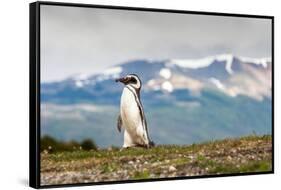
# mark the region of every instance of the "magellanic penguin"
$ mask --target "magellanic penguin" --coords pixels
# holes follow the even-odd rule
[[[147,124],[142,104],[140,98],[140,92],[142,85],[141,81],[136,74],[128,74],[130,75],[114,80],[117,82],[122,82],[125,86],[122,93],[120,107],[120,114],[118,117],[117,127],[119,132],[121,132],[121,128],[125,129],[124,130],[124,141],[123,148],[125,148],[137,146],[146,147],[148,148],[155,145],[150,139],[148,133]]]

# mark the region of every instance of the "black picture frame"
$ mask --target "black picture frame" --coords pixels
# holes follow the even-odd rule
[[[29,86],[30,84],[29,93],[29,120],[30,122],[29,131],[29,183],[30,187],[37,188],[67,187],[78,186],[109,184],[131,183],[140,182],[145,182],[169,180],[178,180],[204,178],[218,177],[241,176],[247,175],[270,174],[274,174],[274,16],[255,15],[226,13],[193,11],[181,10],[160,9],[152,8],[130,7],[86,4],[39,1],[40,2],[34,2],[29,4],[29,34],[30,44],[29,51],[30,67]],[[98,8],[139,11],[159,12],[170,13],[178,13],[198,15],[211,15],[231,17],[254,18],[271,19],[272,32],[271,36],[272,60],[272,170],[267,172],[257,172],[237,173],[213,175],[184,177],[162,178],[152,179],[132,180],[101,182],[80,183],[74,184],[48,185],[41,186],[40,181],[40,5],[49,5],[60,6],[75,7]]]

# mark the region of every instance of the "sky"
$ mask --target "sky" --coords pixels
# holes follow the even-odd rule
[[[271,57],[271,19],[265,19],[233,17],[187,14],[150,12],[89,8],[70,7],[46,5],[41,5],[41,40],[41,81],[46,82],[61,80],[77,74],[92,74],[101,72],[105,69],[117,64],[137,59],[143,59],[156,60],[200,58],[211,55],[230,53],[236,55],[256,58]]]

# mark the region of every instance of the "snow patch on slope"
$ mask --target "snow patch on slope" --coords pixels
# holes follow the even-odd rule
[[[102,73],[100,73],[102,74],[98,76],[96,80],[99,82],[105,80],[111,79],[112,78],[116,78],[120,77],[120,73],[122,72],[122,67],[112,67],[107,69]]]
[[[211,83],[213,83],[218,89],[223,90],[226,88],[224,86],[221,82],[221,81],[213,77],[209,79]]]
[[[166,81],[162,83],[161,87],[164,91],[171,92],[173,91],[173,85],[170,83],[172,82]]]
[[[223,62],[227,63],[226,64],[225,67],[226,71],[230,74],[233,74],[232,65],[232,64],[234,57],[232,54],[219,54],[221,55],[209,56],[204,58],[196,59],[172,59],[167,62],[168,65],[176,65],[182,67],[182,68],[195,69],[207,67],[216,61]],[[258,64],[256,65],[261,65],[265,68],[267,67],[267,63],[270,62],[271,62],[271,58],[258,58],[240,57],[236,57],[236,58],[243,62],[247,63]]]
[[[234,56],[230,54],[220,54],[222,55],[210,56],[199,59],[173,59],[168,61],[168,64],[173,65],[177,65],[184,68],[195,69],[202,68],[206,67],[210,65],[215,61],[219,61],[221,62],[225,61],[226,63],[225,69],[229,74],[233,74],[233,72],[231,68],[231,66]]]
[[[155,91],[162,89],[161,88],[159,84],[159,82],[155,81],[157,80],[152,79],[148,81],[147,84],[148,87]]]
[[[171,78],[172,72],[171,74],[171,70],[167,68],[162,68],[159,73],[159,75],[166,79],[167,79]]]
[[[223,62],[224,60],[226,63],[225,67],[226,71],[230,74],[233,74],[233,69],[232,71],[231,67],[233,60],[234,56],[230,54],[224,54],[216,56],[215,55],[214,62],[215,60]]]
[[[104,71],[103,74],[106,75],[118,75],[122,72],[122,68],[120,67],[113,67],[111,68],[110,68]]]
[[[92,74],[88,74],[84,73],[83,74],[79,74],[73,77],[73,79],[78,81],[79,80],[85,80],[89,78],[91,75],[92,77]]]
[[[76,87],[80,88],[84,86],[83,82],[79,80],[75,81],[75,83]]]
[[[239,59],[243,62],[248,63],[252,63],[257,65],[261,65],[265,68],[267,68],[267,63],[270,62],[271,62],[271,58],[255,58],[243,57],[239,57]]]
[[[212,57],[205,57],[207,58],[197,59],[172,59],[168,61],[168,64],[172,65],[176,65],[181,67],[186,68],[194,69],[206,67],[210,65],[212,63],[213,59]]]

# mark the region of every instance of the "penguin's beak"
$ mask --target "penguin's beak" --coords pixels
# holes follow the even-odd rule
[[[121,77],[123,78],[116,79],[115,82],[121,82],[125,84],[131,79],[128,77]]]

